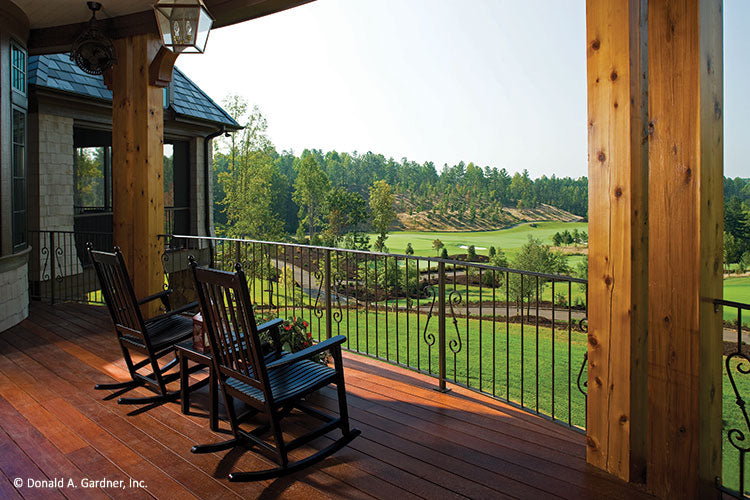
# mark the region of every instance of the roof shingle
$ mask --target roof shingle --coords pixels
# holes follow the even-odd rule
[[[84,72],[69,58],[68,54],[50,54],[48,55],[30,56],[28,62],[29,84],[101,100],[112,101],[112,92],[105,86],[101,77],[90,75]],[[232,127],[240,128],[239,124],[183,73],[176,66],[173,71],[173,101],[170,106],[177,114],[209,122],[223,124]]]

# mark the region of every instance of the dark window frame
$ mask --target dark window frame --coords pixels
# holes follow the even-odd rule
[[[12,252],[16,253],[25,250],[28,244],[28,193],[27,160],[28,138],[28,116],[26,110],[19,106],[11,105],[11,198]],[[16,125],[16,113],[21,115],[23,122],[23,136],[21,142],[17,142]],[[17,147],[20,147],[23,155],[20,176],[18,171]],[[24,218],[23,230],[18,229],[18,218]],[[19,189],[23,193],[22,200],[18,200]],[[22,239],[17,239],[20,235]]]
[[[10,107],[11,181],[11,242],[12,252],[16,253],[25,250],[28,246],[28,96],[28,53],[22,44],[15,40],[11,39],[9,45],[9,65]],[[16,120],[17,114],[21,114],[23,133],[19,143],[16,131]],[[18,157],[19,148],[22,156],[19,170]]]
[[[11,76],[10,81],[12,90],[26,97],[28,88],[28,55],[25,49],[19,44],[14,41],[11,41],[10,46],[10,68]]]

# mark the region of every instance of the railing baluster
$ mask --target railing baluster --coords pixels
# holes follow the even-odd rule
[[[324,254],[325,272],[324,276],[325,288],[325,318],[326,324],[325,329],[326,339],[332,338],[332,324],[331,279],[331,263],[330,254],[331,250],[327,249]]]
[[[555,374],[555,350],[556,345],[555,338],[555,282],[554,278],[551,282],[552,310],[551,335],[551,415],[553,420],[555,420],[555,387],[556,383]]]
[[[539,292],[539,276],[536,276],[536,283],[535,312],[536,316],[535,327],[535,409],[538,414],[539,412],[539,303],[540,299]]]
[[[438,264],[438,300],[439,306],[438,310],[439,314],[439,336],[438,340],[439,344],[439,390],[446,391],[446,312],[445,289],[445,262],[441,260]]]
[[[51,275],[50,288],[51,304],[55,305],[55,293],[56,271],[56,262],[55,233],[52,231],[49,232],[50,244],[50,253]]]
[[[505,273],[506,293],[506,342],[506,365],[506,399],[510,401],[510,376],[509,378],[510,370],[510,344],[509,342],[510,308],[509,278],[510,274],[507,270]]]

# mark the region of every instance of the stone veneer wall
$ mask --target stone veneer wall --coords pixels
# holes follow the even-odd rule
[[[74,188],[73,165],[74,161],[73,142],[73,118],[42,114],[38,114],[38,123],[39,219],[39,229],[48,230],[73,231],[74,222]]]
[[[28,268],[27,261],[30,248],[23,252],[6,256],[0,258],[0,333],[25,319],[28,315],[29,300],[28,283]]]
[[[30,227],[44,231],[74,231],[74,151],[73,118],[39,113],[30,116],[30,148],[36,149],[29,155],[29,195],[30,215],[37,220],[30,221]],[[76,256],[75,239],[70,235],[55,242],[55,249],[50,248],[49,234],[43,233],[36,237],[32,235],[30,242],[35,248],[33,257],[30,264],[33,275],[36,279],[43,279],[51,274],[49,253],[57,250],[55,275],[66,276],[81,273],[82,269]],[[43,255],[40,250],[47,247],[47,252]]]

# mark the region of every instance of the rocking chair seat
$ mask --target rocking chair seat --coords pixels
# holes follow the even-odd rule
[[[186,339],[192,336],[193,327],[191,318],[178,315],[165,316],[167,317],[158,318],[153,321],[147,321],[147,332],[153,349],[159,351],[176,343]],[[140,346],[144,346],[143,340],[133,336],[127,335],[123,335],[122,339],[132,344]]]
[[[294,399],[300,396],[313,391],[320,387],[332,382],[336,377],[336,371],[326,365],[308,360],[302,360],[295,363],[268,370],[268,378],[273,397],[275,403],[282,404],[285,400]],[[230,377],[225,381],[228,386],[260,402],[265,402],[265,398],[262,390],[251,386],[235,378]]]

